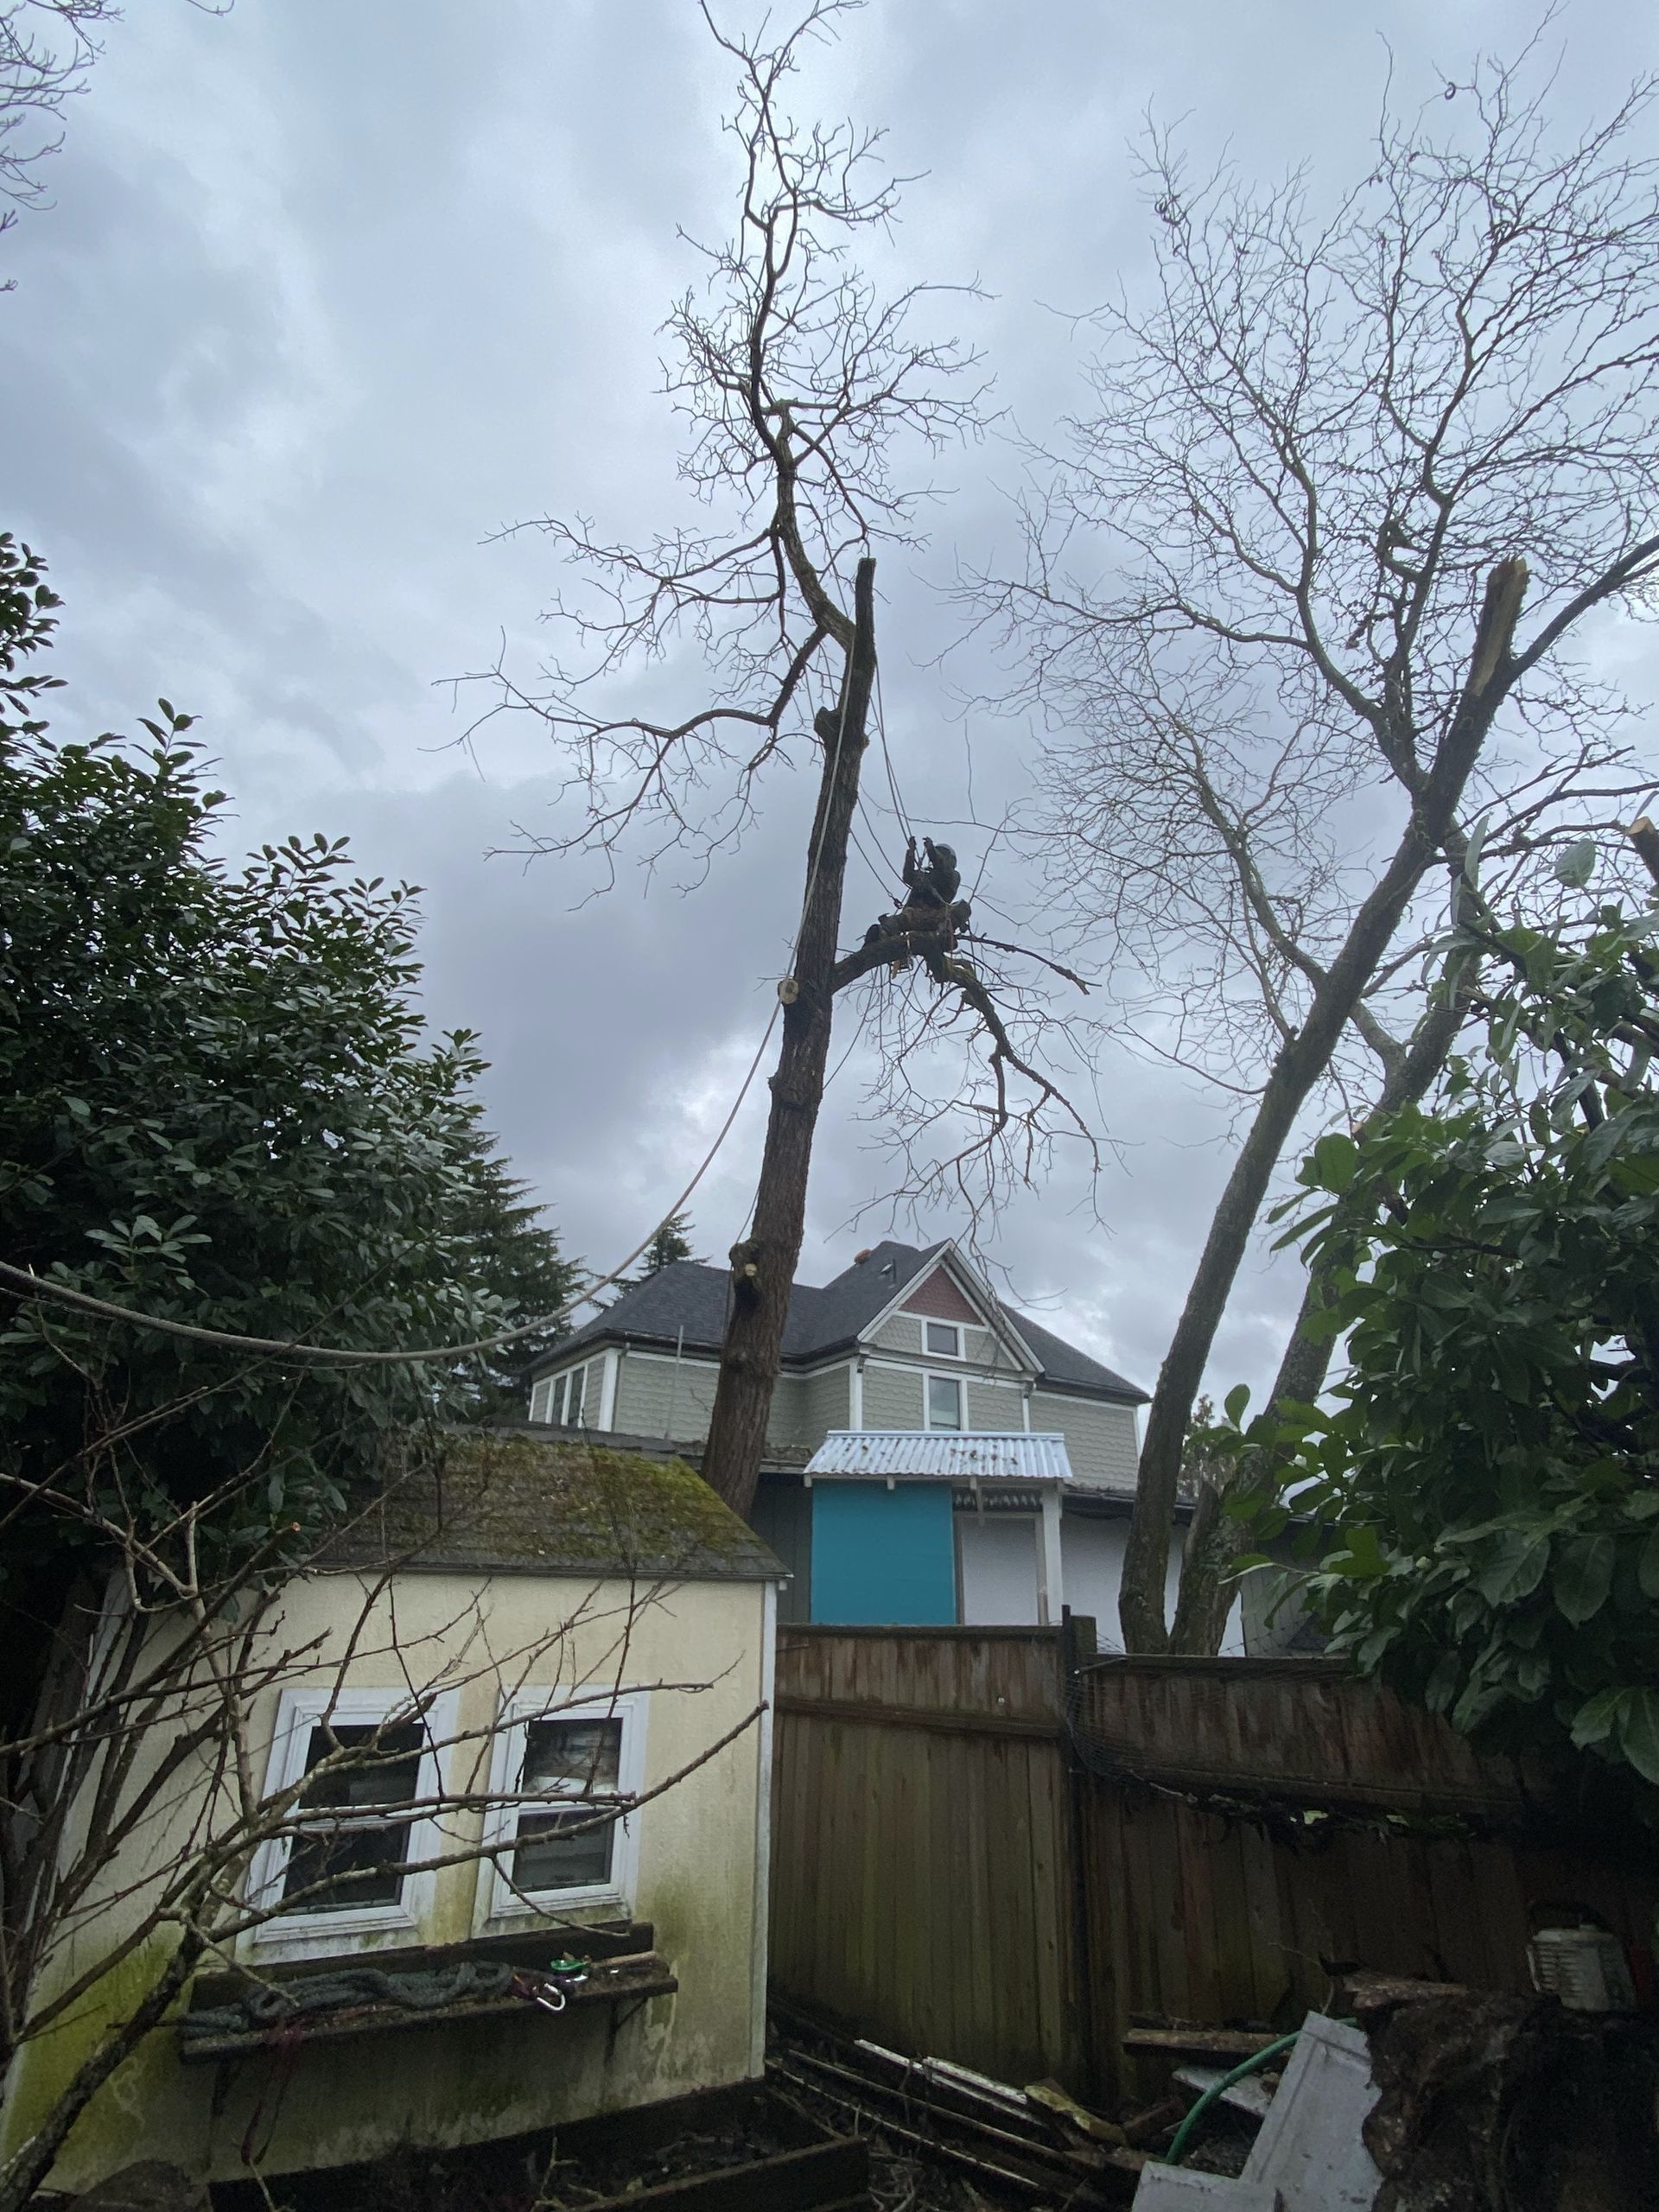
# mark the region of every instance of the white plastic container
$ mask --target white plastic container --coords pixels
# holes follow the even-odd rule
[[[1559,1999],[1565,2008],[1585,2012],[1623,2012],[1635,2010],[1634,1987],[1622,1942],[1608,1930],[1585,1927],[1540,1929],[1527,1947],[1534,1987]]]

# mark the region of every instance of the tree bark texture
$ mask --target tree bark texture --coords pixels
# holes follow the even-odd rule
[[[1237,1592],[1228,1573],[1249,1533],[1248,1524],[1229,1517],[1221,1510],[1224,1492],[1208,1482],[1202,1485],[1184,1548],[1177,1610],[1170,1637],[1170,1650],[1186,1656],[1215,1656]],[[1420,1023],[1400,1063],[1391,1071],[1378,1100],[1358,1133],[1362,1141],[1383,1115],[1421,1098],[1445,1064],[1465,1016],[1465,1004],[1459,1002],[1433,1006]],[[1309,1275],[1299,1312],[1265,1408],[1267,1414],[1285,1402],[1313,1403],[1323,1387],[1334,1347],[1332,1337],[1311,1325],[1326,1300],[1324,1272],[1313,1269]]]
[[[1524,563],[1512,559],[1491,571],[1474,640],[1468,683],[1431,767],[1417,784],[1408,821],[1392,859],[1355,915],[1347,936],[1313,995],[1305,1025],[1282,1046],[1223,1193],[1156,1385],[1141,1460],[1120,1592],[1120,1618],[1126,1651],[1160,1654],[1171,1647],[1165,1608],[1165,1581],[1185,1432],[1219,1324],[1278,1160],[1423,877],[1454,830],[1462,793],[1515,670],[1510,647],[1528,575]]]
[[[726,1330],[704,1461],[705,1478],[733,1510],[746,1515],[752,1505],[762,1459],[791,1288],[803,1240],[812,1146],[823,1093],[833,1017],[835,971],[848,845],[858,789],[875,666],[874,629],[874,559],[861,560],[856,574],[855,622],[836,711],[821,710],[816,726],[823,747],[824,770],[808,851],[806,893],[792,976],[785,990],[782,1042],[775,1073],[752,1233],[734,1247]]]

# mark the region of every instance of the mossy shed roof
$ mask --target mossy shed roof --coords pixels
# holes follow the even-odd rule
[[[787,1571],[747,1525],[685,1463],[569,1440],[543,1441],[524,1434],[481,1433],[448,1436],[430,1458],[423,1453],[391,1478],[381,1499],[330,1547],[325,1563],[332,1567],[643,1577],[657,1580],[785,1580]]]

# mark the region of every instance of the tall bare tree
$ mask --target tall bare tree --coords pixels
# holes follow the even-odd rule
[[[551,609],[581,661],[550,665],[539,689],[492,671],[499,710],[537,715],[561,744],[582,821],[570,834],[535,841],[541,851],[617,855],[626,842],[653,864],[677,851],[703,865],[748,826],[761,772],[806,753],[819,767],[802,896],[779,991],[783,1031],[752,1227],[732,1249],[732,1299],[704,1467],[713,1485],[741,1511],[753,1498],[804,1226],[810,1166],[837,993],[868,978],[889,1020],[885,1103],[908,1120],[897,1141],[915,1139],[922,1187],[957,1191],[1027,1172],[1058,1122],[1088,1144],[1088,1129],[1036,1061],[1045,1017],[1040,995],[1018,976],[1019,949],[989,944],[969,958],[947,912],[913,912],[873,943],[839,952],[844,874],[868,731],[875,664],[875,546],[914,547],[931,458],[979,425],[976,360],[956,342],[915,334],[938,288],[915,284],[886,296],[850,258],[857,240],[893,223],[899,186],[878,162],[879,132],[792,121],[784,92],[804,52],[859,0],[816,0],[779,44],[729,37],[703,17],[739,72],[740,199],[734,235],[702,252],[705,279],[680,299],[667,326],[677,357],[667,389],[690,428],[680,475],[718,518],[711,530],[664,531],[640,547],[611,543],[581,522],[542,520],[579,581]],[[613,711],[613,691],[626,671],[690,642],[702,653],[714,689],[699,709],[674,723]],[[941,1097],[913,1087],[917,1057],[942,1037],[964,1046]]]
[[[1023,657],[1019,704],[1041,706],[1065,733],[1049,751],[1050,826],[1068,839],[1067,880],[1084,925],[1103,932],[1143,1039],[1236,1088],[1241,1137],[1160,1374],[1148,1421],[1121,1599],[1128,1649],[1166,1648],[1165,1573],[1184,1438],[1217,1330],[1281,1152],[1326,1085],[1345,1089],[1353,1114],[1429,1082],[1455,1034],[1455,1019],[1419,1027],[1413,950],[1459,868],[1475,817],[1486,817],[1491,855],[1521,868],[1633,788],[1617,738],[1621,704],[1583,665],[1585,624],[1599,610],[1643,611],[1659,557],[1659,168],[1632,149],[1655,87],[1638,83],[1611,118],[1564,144],[1548,129],[1536,40],[1514,64],[1490,61],[1408,122],[1384,112],[1368,173],[1328,213],[1314,211],[1306,176],[1255,192],[1224,171],[1195,176],[1169,137],[1154,135],[1144,156],[1158,265],[1150,305],[1124,300],[1100,312],[1091,406],[1039,462],[1022,574],[978,581],[980,610]],[[1300,1327],[1279,1387],[1297,1396],[1318,1390],[1326,1352]],[[1196,1586],[1178,1638],[1201,1643],[1215,1624],[1215,1587]]]

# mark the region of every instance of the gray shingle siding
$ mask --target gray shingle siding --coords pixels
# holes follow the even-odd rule
[[[715,1363],[651,1357],[628,1352],[620,1359],[614,1426],[619,1433],[645,1437],[663,1436],[675,1440],[695,1441],[706,1435],[714,1398],[718,1370]]]
[[[965,1331],[965,1357],[969,1366],[1013,1372],[1017,1371],[1014,1357],[997,1336],[990,1330],[969,1325]]]
[[[775,1385],[768,1426],[768,1443],[773,1446],[806,1446],[815,1440],[810,1436],[809,1387],[805,1378],[783,1373]]]
[[[831,1429],[845,1429],[850,1426],[850,1369],[843,1365],[803,1379],[798,1386],[803,1402],[801,1443],[814,1451]]]
[[[1133,1409],[1039,1390],[1033,1395],[1030,1425],[1033,1430],[1062,1433],[1075,1477],[1082,1484],[1094,1483],[1127,1491],[1134,1487],[1137,1462],[1136,1427]]]
[[[994,1431],[1018,1431],[1024,1427],[1022,1389],[1015,1384],[998,1384],[969,1378],[968,1388],[968,1419],[969,1428]]]
[[[620,1365],[613,1427],[619,1433],[690,1443],[701,1441],[708,1433],[718,1375],[716,1362],[651,1357],[631,1351],[622,1357]],[[804,1385],[799,1377],[780,1376],[773,1402],[767,1442],[780,1446],[805,1445]],[[597,1362],[589,1390],[598,1389]]]
[[[863,1376],[863,1426],[865,1429],[919,1428],[923,1426],[922,1371],[869,1363]]]
[[[922,1324],[918,1318],[900,1313],[891,1316],[874,1333],[871,1341],[880,1349],[903,1354],[919,1356],[923,1350]]]

